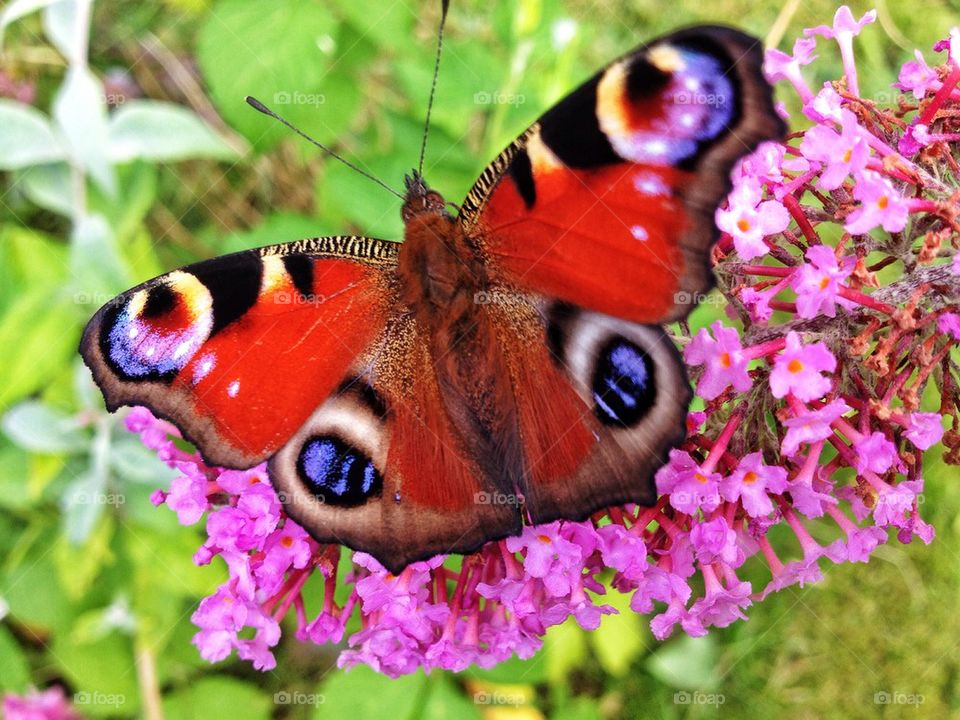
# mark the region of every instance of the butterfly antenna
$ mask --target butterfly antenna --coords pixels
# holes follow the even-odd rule
[[[274,111],[255,98],[248,96],[244,99],[249,105],[258,111],[278,121],[335,159],[367,178],[373,181],[400,199],[405,199],[403,195],[389,186],[378,178],[349,161],[330,148],[311,137]]]
[[[418,176],[422,176],[425,153],[432,109],[437,83],[441,55],[443,34],[449,5],[449,0],[442,0],[441,20],[438,31],[435,64],[430,94],[428,104],[418,167]]]

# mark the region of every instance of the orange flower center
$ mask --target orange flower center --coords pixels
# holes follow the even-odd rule
[[[288,536],[284,536],[281,540],[281,545],[286,548],[292,547],[294,541],[292,537]]]
[[[830,282],[829,278],[825,276],[821,280],[819,286],[821,290],[826,289]]]
[[[538,540],[541,542],[546,544],[551,542],[551,538],[548,536],[542,534],[538,536]]]
[[[737,222],[737,226],[742,232],[746,232],[751,228],[750,222],[743,218],[742,218]]]
[[[754,471],[749,471],[743,476],[742,482],[746,484],[753,484],[758,479],[758,475]]]
[[[791,360],[788,364],[787,369],[792,373],[798,373],[802,371],[804,367],[803,363],[797,358]]]
[[[719,361],[721,366],[726,369],[730,368],[732,364],[731,355],[727,352],[725,352],[720,355]]]
[[[843,162],[848,163],[849,163],[852,157],[852,148],[848,148],[850,149],[847,149],[843,156]]]
[[[704,485],[707,481],[707,477],[701,473],[696,473],[694,477],[696,481]]]
[[[889,204],[889,200],[888,196],[884,195],[878,199],[877,204],[881,210],[885,210]]]

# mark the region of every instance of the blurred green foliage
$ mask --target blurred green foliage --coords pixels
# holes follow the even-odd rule
[[[4,5],[0,82],[33,95],[32,106],[0,100],[0,467],[0,690],[64,682],[90,716],[232,717],[403,718],[696,718],[722,714],[754,718],[960,716],[957,676],[960,492],[942,465],[929,468],[924,510],[940,534],[932,548],[890,545],[868,566],[834,568],[819,587],[788,590],[751,609],[750,620],[703,638],[654,643],[643,619],[631,613],[609,617],[595,634],[567,625],[554,629],[537,658],[455,676],[438,673],[391,681],[362,667],[346,674],[334,669],[335,649],[300,645],[287,633],[276,671],[261,675],[234,661],[209,667],[191,646],[190,612],[223,579],[221,567],[196,568],[190,560],[201,536],[147,502],[150,492],[172,476],[107,414],[75,352],[82,326],[100,304],[135,283],[185,263],[221,253],[310,235],[354,232],[400,238],[399,201],[244,105],[243,95],[253,94],[394,187],[417,160],[432,66],[439,3],[284,0],[113,0],[12,1]],[[451,8],[425,174],[430,183],[457,201],[489,159],[548,106],[607,61],[660,31],[698,21],[728,21],[787,48],[803,27],[830,22],[835,6],[823,0],[681,2],[560,0],[469,0]],[[880,4],[880,22],[865,33],[857,46],[863,94],[882,100],[914,46],[926,50],[958,21],[956,5],[941,0]],[[824,43],[812,83],[839,76],[839,60]],[[876,703],[877,692],[923,696],[919,707]],[[715,306],[697,310],[694,326],[711,321]]]

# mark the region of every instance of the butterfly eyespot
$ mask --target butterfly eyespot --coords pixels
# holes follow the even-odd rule
[[[656,381],[653,361],[647,353],[635,344],[621,337],[616,337],[605,346],[598,356],[592,385],[596,416],[605,424],[630,427],[645,416],[656,401]]]
[[[208,290],[195,276],[182,272],[172,273],[167,281],[137,291],[128,296],[124,302],[109,306],[100,329],[100,344],[104,357],[115,372],[125,379],[135,379],[169,381],[186,365],[209,336],[212,326],[212,299]]]
[[[370,458],[338,437],[320,436],[309,439],[302,447],[297,462],[297,469],[301,480],[309,492],[326,504],[349,507],[362,504],[370,498],[381,494],[383,484],[382,477]]]

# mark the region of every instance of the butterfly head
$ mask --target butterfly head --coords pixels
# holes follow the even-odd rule
[[[416,170],[404,178],[406,192],[401,213],[404,222],[408,223],[415,217],[422,214],[431,214],[449,217],[446,207],[447,203],[441,195],[427,186],[422,177]]]

